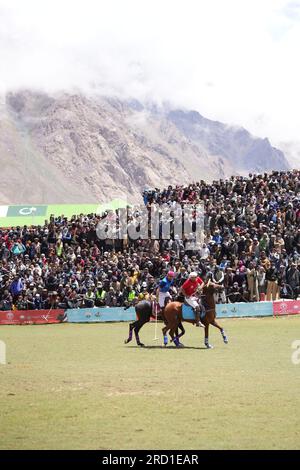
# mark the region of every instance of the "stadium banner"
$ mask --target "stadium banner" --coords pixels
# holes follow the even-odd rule
[[[25,206],[8,206],[8,210],[6,216],[7,217],[16,217],[41,216],[45,216],[47,211],[47,206],[45,205],[37,205],[35,206],[29,205]]]
[[[55,217],[62,216],[70,218],[74,215],[95,213],[97,214],[101,214],[106,210],[115,210],[119,208],[125,208],[128,204],[126,200],[120,199],[114,199],[106,203],[82,204],[30,205],[32,204],[16,205],[0,205],[0,226],[1,228],[27,225],[30,226],[44,225],[46,219],[49,220],[52,215]]]
[[[71,323],[102,322],[121,322],[132,321],[136,319],[135,309],[131,307],[125,310],[121,307],[111,307],[109,308],[104,307],[100,308],[92,308],[74,309],[70,309],[66,310],[67,316],[67,321]]]
[[[274,316],[297,314],[299,314],[300,312],[300,300],[281,300],[277,301],[273,301],[273,312]]]
[[[25,324],[29,325],[36,324],[47,324],[60,323],[65,320],[65,311],[62,309],[54,309],[50,310],[35,310],[13,311],[0,311],[0,325],[20,325]]]
[[[258,317],[273,316],[273,302],[266,301],[268,302],[258,302],[222,304],[217,304],[216,309],[217,317],[221,318],[240,317]]]

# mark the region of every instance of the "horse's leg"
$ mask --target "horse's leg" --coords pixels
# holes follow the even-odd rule
[[[165,324],[165,325],[162,329],[163,336],[164,346],[167,346],[168,342],[168,339],[167,332],[171,329],[172,325],[172,318],[169,318],[169,313],[165,314],[165,307],[163,310],[163,320]]]
[[[174,322],[174,323],[171,328],[169,333],[171,337],[171,342],[173,341],[176,347],[180,347],[181,345],[179,341],[178,336],[176,336],[176,331],[178,328],[178,324]]]
[[[124,341],[126,345],[127,344],[130,342],[131,342],[133,334],[133,329],[137,326],[135,325],[139,322],[138,321],[137,319],[135,322],[130,323],[129,328],[129,334],[128,338]]]
[[[174,342],[175,346],[178,347],[179,347],[180,343],[179,344],[179,340],[175,333],[176,332],[176,328],[174,328],[170,330],[171,342]]]
[[[174,331],[176,342],[178,342],[179,345],[183,346],[183,344],[179,342],[179,338],[183,336],[185,334],[185,330],[181,322],[178,322]],[[175,340],[172,337],[171,342]],[[181,331],[181,333],[179,333],[179,328]]]
[[[169,330],[169,334],[171,338],[171,343],[176,338],[175,333],[176,330],[178,326],[177,322],[172,319],[168,321],[166,318],[166,325],[162,330],[164,338],[164,343],[165,347],[168,343],[168,340],[167,333]]]
[[[139,319],[138,323],[134,329],[134,331],[136,342],[138,346],[144,346],[143,342],[142,344],[139,337],[139,331],[145,322],[144,322],[140,320]]]
[[[178,345],[179,341],[176,336],[174,341],[174,336],[180,322],[180,313],[177,309],[176,307],[172,309],[169,308],[170,304],[165,307],[164,314],[165,327],[162,330],[164,337],[164,342],[165,346],[166,346],[168,342],[167,334],[168,330],[170,335],[174,343]]]
[[[184,333],[184,328],[183,328],[181,323],[177,316],[170,322],[170,329],[169,333],[171,337],[171,342],[173,341],[176,347],[184,346],[180,343],[179,339],[178,328],[180,328]]]
[[[182,337],[185,333],[185,330],[181,321],[178,326],[178,327],[181,331],[180,335],[179,333],[178,335],[178,328],[177,331],[177,336],[178,338]]]
[[[165,326],[165,327],[162,328],[163,337],[164,341],[164,345],[167,346],[168,342],[168,340],[167,333],[170,328],[168,322],[167,322]]]
[[[209,322],[206,322],[205,325],[205,344],[206,348],[213,348],[213,346],[209,344]]]
[[[141,343],[139,336],[139,332],[143,325],[149,321],[149,319],[147,318],[140,318],[142,319],[138,320],[137,324],[134,329],[135,336],[137,345],[143,347],[144,345],[145,344]]]
[[[215,319],[210,323],[214,326],[220,330],[224,343],[227,344],[228,342],[228,338],[223,328],[217,323],[216,319]]]

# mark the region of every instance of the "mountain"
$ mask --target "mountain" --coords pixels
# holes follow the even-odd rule
[[[287,158],[291,166],[291,167],[296,169],[300,167],[300,141],[284,141],[286,142],[282,142],[278,143],[278,147],[283,151]]]
[[[110,97],[86,96],[79,94],[62,93],[51,96],[44,93],[25,90],[7,94],[0,104],[0,154],[1,172],[0,203],[53,203],[104,202],[117,197],[127,198],[129,202],[141,202],[141,189],[148,187],[164,187],[170,184],[185,183],[202,179],[209,181],[239,173],[244,174],[250,171],[261,172],[275,169],[286,170],[289,165],[282,151],[272,147],[268,139],[255,138],[244,129],[232,127],[202,117],[198,112],[173,109],[166,105],[159,107],[153,104],[146,105],[135,100],[122,100]]]
[[[207,119],[202,116],[197,112],[193,111],[185,112],[181,110],[169,112],[168,117],[185,136],[196,144],[210,154],[220,156],[229,163],[236,172],[243,173],[246,171],[258,172],[276,170],[287,170],[289,165],[282,151],[272,147],[268,139],[254,138],[248,131],[243,128],[230,127],[220,122]]]

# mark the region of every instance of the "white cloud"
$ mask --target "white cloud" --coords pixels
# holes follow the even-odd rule
[[[244,126],[257,135],[268,136],[274,141],[298,139],[300,99],[299,87],[300,75],[298,52],[300,41],[299,2],[279,0],[80,0],[75,1],[61,0],[0,0],[0,91],[21,87],[35,87],[50,90],[77,88],[133,96],[139,99],[167,100],[177,105],[198,109],[205,116]]]

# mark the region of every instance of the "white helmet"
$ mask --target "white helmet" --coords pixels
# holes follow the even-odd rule
[[[198,276],[197,272],[192,272],[189,274],[189,278],[193,278]]]

